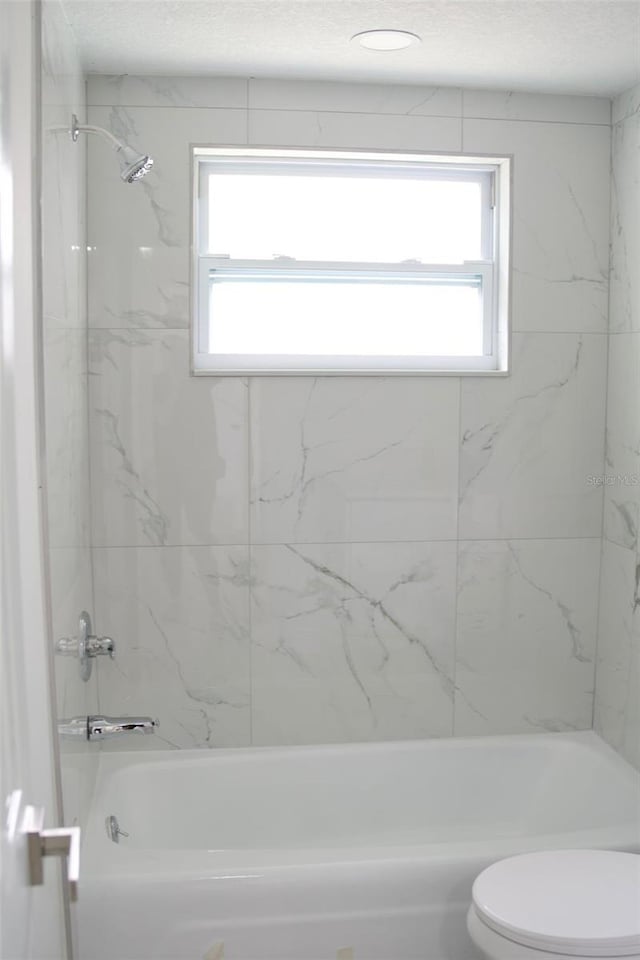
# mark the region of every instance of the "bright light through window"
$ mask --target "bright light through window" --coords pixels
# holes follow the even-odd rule
[[[493,372],[505,370],[506,334],[509,163],[505,158],[427,157],[408,154],[339,154],[331,152],[195,148],[194,371],[224,374],[271,373],[356,373]]]
[[[459,263],[482,259],[481,187],[478,182],[399,178],[285,175],[244,175],[219,173],[209,177],[209,254],[224,253],[235,259],[270,259],[275,255],[310,261],[381,262],[400,262],[408,260],[437,263]]]
[[[210,300],[210,325],[215,334],[216,351],[221,354],[240,355],[250,343],[255,354],[282,355],[359,356],[363,342],[371,356],[409,356],[415,353],[463,356],[470,351],[479,355],[483,350],[480,285],[471,281],[456,283],[435,283],[417,278],[336,278],[319,275],[264,277],[223,276],[213,279]]]

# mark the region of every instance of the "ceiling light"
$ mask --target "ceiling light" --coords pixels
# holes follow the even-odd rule
[[[358,42],[364,47],[374,50],[383,51],[399,50],[420,42],[421,38],[417,35],[408,31],[376,29],[362,32],[355,34],[351,39]]]

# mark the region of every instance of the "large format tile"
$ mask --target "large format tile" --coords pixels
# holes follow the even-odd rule
[[[512,264],[512,329],[517,330],[603,332],[607,329],[608,292],[609,194],[610,132],[609,126],[464,119],[463,124],[463,147],[465,152],[514,155],[513,185]]]
[[[252,548],[252,708],[253,742],[257,744],[300,743],[406,738],[451,735],[452,716],[454,615],[455,597],[455,543],[288,545]]]
[[[93,502],[93,544],[101,546],[227,543],[248,543],[247,384],[241,379],[194,378],[189,375],[189,339],[186,331],[154,331],[96,330],[91,332],[90,401]]]
[[[617,124],[635,113],[640,113],[640,84],[637,84],[614,99],[612,105],[612,123]]]
[[[604,540],[602,558],[601,591],[597,659],[594,726],[598,733],[640,769],[640,558],[635,551]]]
[[[89,611],[96,629],[93,593],[91,551],[89,547],[55,548],[49,551],[49,567],[53,643],[63,638],[77,639],[79,631],[79,617],[82,611]],[[98,754],[96,746],[75,738],[58,737],[58,746],[60,754],[64,817],[65,824],[83,824],[87,823],[97,770]],[[56,697],[56,717],[58,722],[75,717],[94,715],[99,712],[98,691],[100,661],[94,661],[91,678],[87,681],[81,680],[78,658],[54,654],[54,673]]]
[[[494,91],[464,89],[462,93],[463,101],[463,114],[465,118],[512,120],[537,122],[542,121],[609,125],[611,116],[611,101],[605,98],[565,95],[551,95],[500,90]]]
[[[461,147],[461,119],[449,117],[406,115],[288,110],[264,110],[250,109],[248,118],[249,144],[260,145],[314,147],[330,147],[346,149],[366,148],[384,150],[459,151]]]
[[[52,328],[44,333],[44,364],[46,472],[49,542],[52,547],[77,547],[90,544],[89,443],[87,417],[88,394],[87,381],[87,357],[86,330]]]
[[[599,557],[598,539],[567,541],[496,541],[461,543],[459,556],[456,661],[455,735],[470,735],[582,729],[591,728],[593,696]]]
[[[86,297],[87,258],[86,241],[86,212],[84,186],[86,175],[86,144],[82,139],[73,144],[68,133],[71,110],[70,106],[53,107],[44,105],[43,109],[42,212],[42,248],[44,252],[42,263],[43,325],[47,331],[57,328],[87,329]],[[85,110],[76,100],[72,108],[82,120]]]
[[[42,9],[40,38],[41,46],[41,94],[43,107],[57,106],[66,109],[68,122],[70,110],[85,102],[84,78],[74,37],[69,27],[62,3],[57,0],[43,0]]]
[[[103,712],[159,714],[162,724],[154,746],[219,746],[251,743],[266,744],[452,735],[455,700],[457,734],[588,728],[591,716],[598,560],[596,539],[483,542],[490,538],[599,536],[603,490],[588,478],[603,474],[605,338],[607,301],[608,133],[601,100],[464,92],[466,113],[503,120],[468,119],[460,122],[461,91],[377,85],[256,80],[127,78],[93,79],[91,121],[105,126],[154,155],[155,170],[137,186],[122,186],[111,150],[95,138],[90,141],[91,324],[103,328],[92,335],[91,383],[95,514],[96,559],[97,627],[120,641],[116,662],[100,662]],[[189,149],[191,142],[514,153],[514,330],[514,352],[511,376],[503,378],[379,378],[260,378],[247,385],[236,379],[188,377]],[[459,435],[461,439],[460,536],[482,540],[461,545],[457,678],[454,669],[456,554]],[[619,142],[625,184],[633,182],[631,140]],[[627,719],[613,718],[611,739],[624,744]],[[117,749],[148,748],[151,737],[108,744]],[[65,318],[68,294],[60,287],[54,319]],[[619,314],[634,296],[616,294]]]
[[[91,107],[88,122],[102,126],[154,158],[154,169],[142,180],[131,185],[122,184],[113,150],[99,138],[93,137],[89,143],[89,216],[88,221],[89,265],[89,324],[101,327],[187,327],[189,323],[191,184],[191,165],[190,144],[242,144],[246,142],[246,110],[159,108],[123,108]]]
[[[241,109],[247,107],[247,80],[243,78],[229,77],[102,75],[89,75],[87,79],[87,99],[90,106],[126,107],[133,106],[143,107],[216,108]]]
[[[611,336],[609,347],[606,444],[604,534],[609,539],[621,545],[636,549],[640,520],[640,332]]]
[[[324,81],[275,79],[249,79],[249,108],[264,110],[301,110],[310,111],[461,117],[461,90],[456,88],[392,84],[328,82]]]
[[[458,382],[448,378],[379,379],[375,378],[264,378],[251,381],[251,441],[252,451],[251,506],[252,543],[450,539],[456,537]]]
[[[77,637],[79,614],[84,608],[93,612],[92,570],[89,543],[89,464],[87,418],[86,293],[86,142],[72,143],[68,132],[72,113],[85,120],[85,83],[73,36],[59,0],[46,0],[39,6],[41,25],[42,172],[41,195],[42,238],[42,324],[44,415],[42,426],[45,455],[43,462],[47,516],[49,602],[52,638]],[[83,741],[59,739],[64,823],[85,825],[89,811],[97,769],[96,747]],[[56,720],[98,713],[97,669],[88,683],[81,680],[76,657],[54,656]]]
[[[90,547],[66,548],[54,548],[49,551],[49,567],[53,643],[63,638],[77,639],[80,614],[87,610],[95,620]],[[97,688],[98,662],[93,663],[95,668],[89,681],[81,681],[78,661],[75,656],[56,654],[54,660],[58,718],[65,718],[97,712]],[[61,747],[69,748],[69,741],[61,741]]]
[[[611,183],[611,265],[610,327],[611,333],[635,331],[640,331],[640,278],[638,268],[640,261],[640,111],[613,127]]]
[[[42,251],[42,287],[43,325],[46,332],[56,328],[86,329],[86,283],[87,263],[86,240],[86,139],[74,143],[68,134],[73,112],[84,123],[86,113],[84,79],[61,4],[57,2],[45,2],[42,19],[42,144],[41,183]]]
[[[148,548],[134,549],[95,549],[94,554],[96,593],[96,619],[101,631],[113,637],[117,644],[115,660],[101,662],[100,691],[101,710],[110,715],[149,715],[161,720],[157,736],[112,742],[116,748],[243,746],[250,742],[249,694],[249,613],[248,550],[241,547]]]
[[[513,339],[512,376],[502,379],[465,379],[462,383],[459,535],[463,539],[578,537],[600,536],[601,527],[602,490],[592,479],[603,472],[604,438],[604,402],[606,367],[606,337],[597,335],[516,334]]]

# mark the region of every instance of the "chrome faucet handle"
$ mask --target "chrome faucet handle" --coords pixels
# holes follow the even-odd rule
[[[92,661],[95,657],[108,655],[113,660],[115,656],[116,646],[114,639],[107,637],[99,637],[92,633],[92,625],[90,615],[84,610],[79,617],[78,635],[74,637],[64,637],[56,641],[55,647],[56,653],[66,656],[76,656],[79,662],[81,678],[86,681],[90,678],[92,670]]]
[[[116,645],[115,640],[107,636],[99,637],[95,635],[87,636],[86,649],[87,656],[92,657],[107,655],[113,660],[115,657]]]

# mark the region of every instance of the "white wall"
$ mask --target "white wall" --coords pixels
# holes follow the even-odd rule
[[[162,724],[157,744],[181,747],[356,740],[590,728],[592,720],[603,489],[588,478],[603,475],[608,279],[610,104],[606,100],[408,87],[222,79],[92,77],[89,83],[90,122],[105,126],[154,155],[154,172],[138,185],[122,186],[110,150],[98,141],[89,145],[90,408],[96,610],[100,625],[120,641],[118,659],[101,671],[101,705],[106,711],[158,714]],[[225,379],[189,378],[189,143],[391,148],[515,154],[513,366],[510,378]]]
[[[596,691],[595,729],[630,761],[640,768],[640,560],[638,536],[640,522],[640,278],[637,271],[640,260],[640,85],[614,101],[612,156],[610,343],[609,349],[606,439],[606,483]]]
[[[0,844],[0,956],[32,960],[62,960],[67,957],[64,898],[60,863],[44,863],[44,883],[36,888],[29,885],[26,837],[20,829],[27,804],[43,808],[46,827],[62,826],[55,742],[52,726],[54,707],[51,696],[49,636],[42,545],[41,465],[38,453],[38,417],[35,386],[39,357],[39,279],[37,165],[39,109],[38,105],[40,44],[37,5],[32,2],[0,4],[0,327],[0,733],[0,794],[3,811],[3,826]]]
[[[78,636],[78,616],[84,608],[93,614],[92,558],[90,550],[86,274],[86,142],[72,143],[68,132],[73,112],[85,123],[86,89],[72,34],[58,0],[46,0],[42,5],[42,214],[44,361],[46,473],[53,638]],[[92,786],[96,747],[61,740],[65,823],[83,822]],[[58,719],[97,712],[97,672],[86,685],[80,679],[77,660],[55,656]]]

